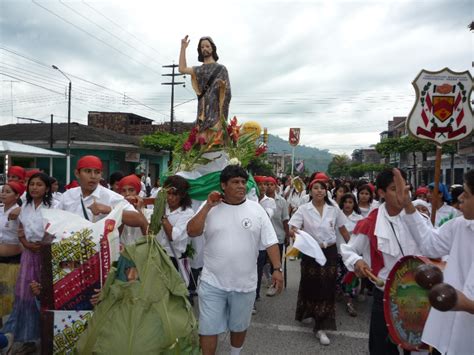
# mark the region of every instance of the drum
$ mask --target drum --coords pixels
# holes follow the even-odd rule
[[[445,263],[420,256],[404,256],[394,266],[390,272],[386,282],[384,293],[384,314],[390,336],[394,343],[409,351],[415,351],[428,348],[421,340],[423,329],[431,307],[428,298],[428,290],[422,288],[415,282],[415,272],[418,266],[424,264],[434,264],[444,271]]]

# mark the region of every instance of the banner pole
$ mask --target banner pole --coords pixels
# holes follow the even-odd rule
[[[292,157],[291,172],[291,176],[293,176],[294,170],[294,160],[295,148],[296,147],[292,146]]]
[[[431,221],[434,227],[435,226],[436,214],[437,210],[442,203],[439,198],[439,184],[440,178],[442,147],[437,145],[436,148],[435,170],[434,179],[434,187],[433,191],[431,205],[432,203],[431,220]]]

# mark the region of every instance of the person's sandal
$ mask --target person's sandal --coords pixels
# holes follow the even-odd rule
[[[348,313],[351,317],[356,317],[357,315],[357,313],[352,303],[347,303],[346,305],[346,309]]]

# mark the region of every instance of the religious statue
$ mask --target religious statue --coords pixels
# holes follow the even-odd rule
[[[202,37],[199,41],[197,49],[198,53],[198,61],[204,63],[200,66],[188,67],[186,60],[186,50],[190,41],[187,35],[181,40],[181,46],[179,62],[179,72],[183,74],[187,74],[191,75],[193,88],[197,95],[198,99],[198,104],[196,124],[199,134],[209,139],[213,131],[219,133],[221,129],[221,116],[227,120],[231,95],[231,88],[227,70],[225,66],[217,63],[219,58],[216,51],[216,46],[211,37]]]

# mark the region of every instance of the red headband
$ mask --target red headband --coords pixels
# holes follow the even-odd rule
[[[23,167],[17,166],[11,166],[8,170],[8,175],[11,176],[15,176],[19,178],[20,180],[24,180],[25,178],[25,170]]]
[[[276,179],[270,176],[268,177],[266,177],[266,182],[272,183],[276,185],[277,185],[277,183]]]
[[[72,189],[73,188],[78,187],[80,186],[78,182],[76,181],[78,180],[74,180],[72,181],[68,184],[65,186],[66,190]]]
[[[91,155],[86,155],[88,156],[84,156],[77,161],[76,168],[78,170],[85,168],[95,169],[102,170],[103,166],[101,161],[98,157]]]
[[[373,184],[369,183],[367,184],[372,192],[373,195],[375,192],[375,186]]]
[[[126,176],[121,179],[118,184],[119,190],[123,189],[123,187],[127,185],[132,186],[135,190],[137,194],[140,193],[141,189],[141,181],[136,175],[132,174],[127,176]]]
[[[329,177],[324,173],[322,172],[320,172],[316,174],[313,180],[313,181],[315,180],[319,180],[325,183],[327,183],[329,181]]]
[[[310,182],[309,187],[308,185],[309,190],[311,190],[313,185],[318,182],[321,183],[323,183],[325,185],[326,183],[327,182],[322,179],[318,179],[316,178],[314,179]]]
[[[12,190],[20,196],[23,195],[24,191],[26,190],[26,186],[22,183],[14,181],[11,181],[6,184],[12,189]]]
[[[257,184],[263,182],[267,181],[266,180],[266,177],[264,176],[254,176],[254,179]]]
[[[427,194],[428,192],[428,188],[424,187],[420,187],[416,190],[415,195],[416,196],[423,194]]]

